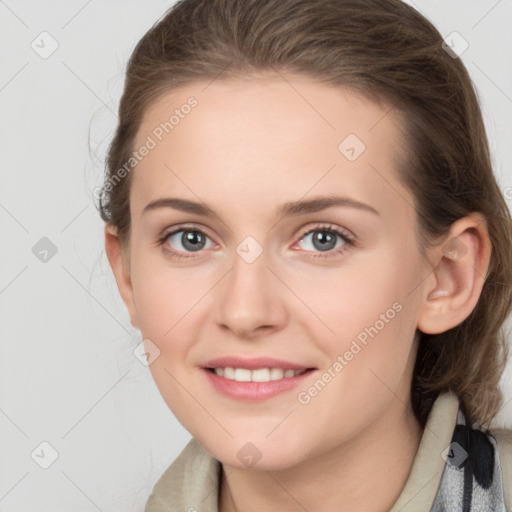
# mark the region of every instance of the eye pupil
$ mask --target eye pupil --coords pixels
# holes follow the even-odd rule
[[[200,232],[194,231],[185,231],[182,236],[182,240],[181,241],[183,246],[188,250],[196,251],[204,248],[205,242],[205,238]]]
[[[334,248],[336,244],[336,238],[334,234],[329,232],[323,231],[317,231],[313,237],[313,244],[316,249],[323,250],[329,250]]]

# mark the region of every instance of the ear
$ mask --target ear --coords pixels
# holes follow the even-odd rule
[[[107,224],[105,226],[105,246],[106,254],[116,280],[117,285],[121,296],[128,310],[131,323],[135,328],[140,329],[135,305],[134,296],[130,273],[130,268],[128,255],[124,253],[120,239],[114,226]]]
[[[452,226],[446,242],[435,249],[435,260],[437,264],[433,270],[432,278],[428,282],[418,319],[418,330],[428,334],[438,334],[446,331],[460,324],[471,314],[477,303],[487,276],[491,252],[491,244],[488,233],[487,223],[484,217],[478,213],[473,213],[456,221]],[[432,287],[431,282],[436,282]]]

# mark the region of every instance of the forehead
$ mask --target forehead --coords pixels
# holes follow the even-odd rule
[[[241,78],[215,79],[211,81],[197,81],[160,94],[145,110],[136,141],[141,142],[144,135],[158,130],[159,123],[167,123],[173,116],[171,132],[179,133],[178,126],[190,113],[195,114],[187,124],[194,123],[194,118],[200,117],[200,122],[195,124],[195,129],[212,122],[225,130],[227,126],[226,119],[232,123],[238,118],[245,118],[245,122],[248,127],[252,118],[254,125],[263,119],[270,129],[273,123],[284,116],[291,121],[300,120],[300,124],[290,124],[287,128],[291,132],[307,126],[313,131],[321,131],[323,135],[336,133],[339,137],[349,126],[363,138],[380,124],[384,124],[384,130],[380,129],[381,135],[386,132],[392,137],[398,134],[397,120],[388,104],[384,102],[377,103],[360,92],[343,87],[324,84],[304,75],[265,74]],[[198,104],[192,108],[188,108],[192,98]],[[239,135],[246,136],[247,132]]]
[[[227,192],[247,201],[247,191],[263,194],[283,190],[283,201],[302,197],[310,190],[319,193],[337,188],[372,202],[383,203],[409,194],[398,182],[397,168],[403,153],[403,144],[397,117],[388,105],[380,105],[350,90],[319,83],[310,78],[297,76],[268,75],[249,78],[196,82],[165,93],[150,105],[146,111],[136,138],[135,149],[151,139],[155,146],[137,166],[132,185],[140,201],[154,199],[178,188],[186,195],[215,197],[214,184],[220,201]]]

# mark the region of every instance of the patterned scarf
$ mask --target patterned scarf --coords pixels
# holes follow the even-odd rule
[[[446,461],[441,481],[431,512],[507,512],[504,499],[502,470],[496,440],[489,431],[475,424],[473,428],[467,425],[464,405],[460,401],[456,424],[450,445],[442,456]]]

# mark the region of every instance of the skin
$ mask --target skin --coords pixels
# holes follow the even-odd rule
[[[131,233],[129,246],[123,248],[113,226],[105,227],[105,248],[133,326],[160,349],[160,355],[149,367],[163,398],[180,422],[223,466],[219,505],[220,512],[294,510],[383,512],[391,509],[407,481],[423,432],[411,409],[410,386],[416,353],[415,330],[440,333],[464,321],[477,303],[489,262],[490,248],[485,220],[475,214],[458,220],[441,244],[423,253],[416,238],[415,200],[398,179],[397,167],[404,150],[399,122],[386,107],[347,90],[320,84],[309,78],[267,74],[256,77],[189,84],[163,95],[147,109],[134,146],[139,147],[159,124],[193,95],[199,103],[135,168],[130,196]],[[258,403],[244,403],[221,395],[209,385],[200,366],[210,359],[230,355],[246,357],[271,356],[318,369],[302,386]],[[374,325],[397,302],[402,308],[307,404],[300,403],[297,396],[325,373],[365,328]],[[284,217],[276,213],[282,203],[329,195],[349,197],[374,208],[379,214],[338,205],[315,213]],[[207,217],[166,207],[142,213],[146,204],[166,196],[204,202],[216,215]],[[157,239],[182,223],[193,223],[208,236],[205,248],[195,252],[180,244],[181,233],[158,245]],[[353,246],[337,235],[336,247],[325,252],[313,244],[313,236],[329,225],[353,237]],[[337,148],[350,132],[363,141],[367,149],[352,163]],[[264,251],[253,263],[247,263],[235,250],[248,235],[254,238]],[[249,469],[236,455],[250,441],[263,456]],[[180,259],[165,251],[164,247],[190,257]],[[456,246],[458,255],[446,251]]]

